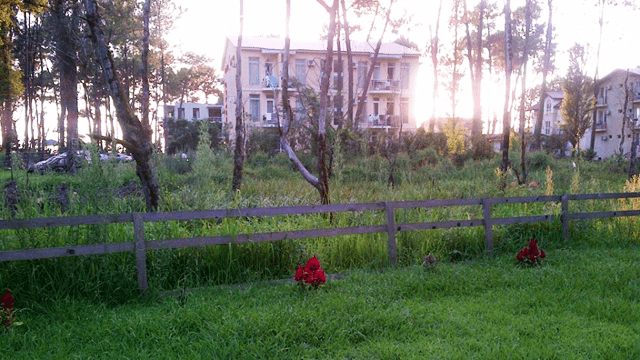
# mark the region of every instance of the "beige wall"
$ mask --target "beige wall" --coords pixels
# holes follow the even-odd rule
[[[283,61],[282,54],[271,51],[244,49],[242,55],[242,78],[243,94],[242,98],[245,114],[245,123],[248,129],[253,127],[274,126],[275,122],[275,115],[273,113],[271,123],[268,119],[268,97],[274,98],[281,110],[281,91],[273,92],[264,81],[268,62],[272,65],[271,76],[274,76],[281,89],[282,65]],[[381,129],[386,129],[381,122],[369,121],[374,111],[374,98],[378,98],[380,115],[387,115],[387,104],[393,102],[393,114],[399,116],[401,112],[402,98],[408,100],[408,121],[402,125],[404,131],[411,131],[416,129],[416,115],[414,111],[414,105],[416,81],[419,64],[418,56],[399,58],[378,58],[380,64],[379,79],[386,82],[390,63],[394,66],[393,80],[399,81],[401,76],[403,62],[410,65],[409,83],[407,89],[385,87],[386,83],[377,82],[377,89],[370,84],[365,109],[365,121],[358,126]],[[297,79],[296,66],[296,60],[303,60],[305,65],[305,81],[306,85],[318,91],[320,87],[322,64],[325,56],[323,52],[298,51],[291,51],[289,62],[289,79]],[[236,67],[230,66],[231,59],[235,57],[236,48],[231,42],[227,41],[226,57],[223,64],[226,96],[225,105],[226,122],[230,131],[230,140],[235,138]],[[343,114],[347,113],[346,105],[348,94],[348,76],[346,51],[342,58],[344,66],[343,85]],[[258,59],[258,84],[250,84],[250,58]],[[371,61],[370,54],[355,54],[352,61],[356,64],[366,61],[367,69]],[[252,111],[252,98],[259,100],[259,116],[256,122],[249,117]],[[359,69],[354,70],[354,84],[357,92],[363,91],[358,85],[358,77]],[[329,95],[332,99],[337,93],[334,86],[332,74],[331,84]],[[291,101],[291,105],[295,107],[297,91],[293,90]],[[334,55],[334,61],[337,61],[337,55]]]
[[[637,133],[637,126],[635,130],[630,122],[623,130],[623,111],[625,99],[625,89],[624,84],[626,76],[626,71],[615,71],[602,82],[599,87],[604,89],[604,91],[600,90],[600,93],[606,92],[606,101],[604,101],[604,96],[599,96],[597,109],[599,113],[606,114],[606,128],[596,132],[595,143],[595,150],[598,158],[607,158],[620,153],[620,144],[624,136],[623,151],[623,155],[630,153],[634,133]],[[589,129],[581,140],[581,149],[588,149],[590,144],[591,129]],[[629,83],[640,83],[640,76],[631,74],[629,78]],[[633,103],[631,100],[627,106],[631,118]]]

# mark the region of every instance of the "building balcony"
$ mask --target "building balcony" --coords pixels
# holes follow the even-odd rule
[[[606,107],[608,105],[607,102],[608,99],[605,97],[601,97],[601,96],[597,98],[596,107]]]
[[[598,132],[603,132],[607,130],[607,123],[605,122],[597,122],[596,125],[595,131]]]
[[[279,79],[275,76],[265,76],[262,80],[262,84],[263,90],[272,90],[280,87],[278,80]]]
[[[399,80],[371,80],[369,89],[369,93],[398,93],[400,90],[400,84]]]
[[[381,129],[396,128],[400,127],[400,116],[396,115],[371,115],[363,122],[364,128],[377,128]]]

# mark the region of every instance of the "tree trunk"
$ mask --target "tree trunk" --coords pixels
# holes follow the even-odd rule
[[[525,28],[525,34],[523,56],[522,85],[520,103],[519,129],[521,144],[521,162],[522,182],[526,183],[527,174],[526,165],[526,148],[525,125],[525,104],[526,86],[527,70],[529,47],[529,40],[531,24],[531,0],[526,0],[525,11],[525,19],[526,23]]]
[[[601,46],[602,40],[602,36],[604,21],[604,9],[606,0],[601,0],[599,1],[601,8],[600,7],[599,28],[599,35],[597,51],[596,58],[596,64],[595,73],[593,81],[594,87],[594,97],[597,102],[598,96],[598,76],[600,53]],[[590,148],[595,156],[595,142],[597,122],[597,107],[594,105],[592,115],[592,124],[590,140]]]
[[[100,16],[97,11],[96,0],[84,0],[86,12],[86,20],[91,32],[91,36],[96,57],[102,68],[108,90],[116,108],[117,117],[123,132],[123,142],[131,152],[133,157],[136,161],[136,172],[141,181],[148,212],[154,211],[158,208],[159,188],[149,163],[153,150],[151,139],[152,131],[149,126],[144,126],[136,117],[127,100],[125,90],[118,78],[114,68],[112,56],[100,25]]]
[[[354,114],[353,115],[354,93],[354,84],[353,63],[353,59],[350,38],[350,28],[347,19],[346,11],[345,0],[341,0],[344,32],[345,32],[345,39],[347,56],[348,64],[348,88],[347,111],[347,128],[352,130],[353,126]]]
[[[547,27],[545,49],[543,69],[543,76],[539,104],[534,134],[534,141],[532,145],[532,149],[540,149],[541,143],[541,131],[544,109],[544,100],[547,90],[547,75],[550,65],[550,58],[552,35],[552,0],[548,0],[549,15]]]
[[[481,0],[479,7],[480,12],[478,21],[478,25],[476,37],[476,53],[474,79],[472,86],[473,96],[473,102],[474,106],[473,111],[472,136],[476,139],[482,135],[482,130],[483,126],[482,121],[481,87],[482,81],[482,62],[483,58],[482,54],[483,50],[483,43],[482,39],[484,18],[484,12],[486,5],[485,0]]]
[[[143,8],[143,34],[142,45],[141,62],[142,84],[142,89],[141,108],[142,118],[141,120],[143,127],[150,127],[149,118],[149,89],[148,66],[149,40],[149,24],[150,0],[145,0]]]
[[[390,12],[394,1],[392,0],[389,6],[388,10],[386,14],[386,18],[382,33],[378,41],[372,58],[372,62],[367,74],[365,81],[363,90],[358,102],[355,121],[358,123],[362,121],[365,100],[367,95],[370,82],[377,62],[379,51],[381,47],[383,37],[385,33],[390,20]]]
[[[244,152],[244,135],[243,112],[242,89],[242,79],[241,75],[242,63],[242,42],[243,20],[243,0],[240,0],[240,30],[236,52],[236,85],[237,89],[236,108],[235,143],[233,176],[232,183],[232,193],[235,195],[241,187],[243,174]]]
[[[502,160],[501,169],[504,174],[509,166],[509,142],[511,123],[509,108],[509,103],[511,87],[512,57],[512,50],[511,43],[512,39],[511,32],[511,19],[510,0],[507,0],[504,11],[505,15],[505,99],[503,117],[503,128],[502,151]],[[503,177],[500,187],[504,190],[506,178]]]
[[[433,104],[431,118],[429,122],[428,127],[429,132],[433,132],[435,127],[436,115],[437,111],[436,110],[438,102],[438,87],[439,83],[438,76],[438,69],[439,35],[439,30],[440,18],[442,6],[442,0],[440,0],[439,5],[437,18],[436,23],[435,32],[435,36],[431,36],[431,45],[430,52],[433,68],[433,74],[434,78],[432,100]]]

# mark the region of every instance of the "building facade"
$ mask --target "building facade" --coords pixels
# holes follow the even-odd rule
[[[596,133],[594,147],[596,158],[603,159],[618,154],[629,156],[632,144],[638,144],[640,130],[638,118],[640,117],[640,68],[627,70],[617,69],[604,77],[597,82],[598,94],[596,101]],[[589,149],[592,131],[590,127],[581,139],[580,143],[581,149]],[[627,112],[626,117],[624,113],[625,101]]]
[[[416,127],[416,115],[413,110],[414,106],[416,83],[420,55],[417,51],[395,43],[384,43],[381,47],[365,99],[364,115],[355,125],[360,128],[370,129],[374,131],[414,131]],[[282,112],[281,97],[284,40],[276,38],[243,38],[241,61],[243,117],[247,130],[258,127],[278,127],[278,111]],[[339,62],[335,45],[329,95],[331,125],[335,127],[346,118],[347,106],[353,106],[355,116],[357,101],[362,94],[366,79],[366,74],[372,61],[375,44],[352,42],[354,89],[355,99],[348,100],[348,78],[346,46],[342,43],[342,63]],[[305,113],[305,97],[309,96],[303,89],[310,89],[318,94],[326,52],[326,41],[292,41],[289,55],[290,101],[297,114]],[[224,109],[226,126],[231,140],[235,139],[235,115],[237,97],[236,84],[236,40],[227,39],[222,64],[225,96]]]

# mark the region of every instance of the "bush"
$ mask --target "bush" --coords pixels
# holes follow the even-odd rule
[[[550,168],[553,163],[552,159],[547,153],[541,152],[534,152],[528,157],[527,161],[529,170],[544,170],[549,166]]]
[[[439,161],[439,157],[436,151],[432,148],[429,148],[410,153],[411,160],[411,164],[414,169],[417,169],[426,165],[436,165]]]

